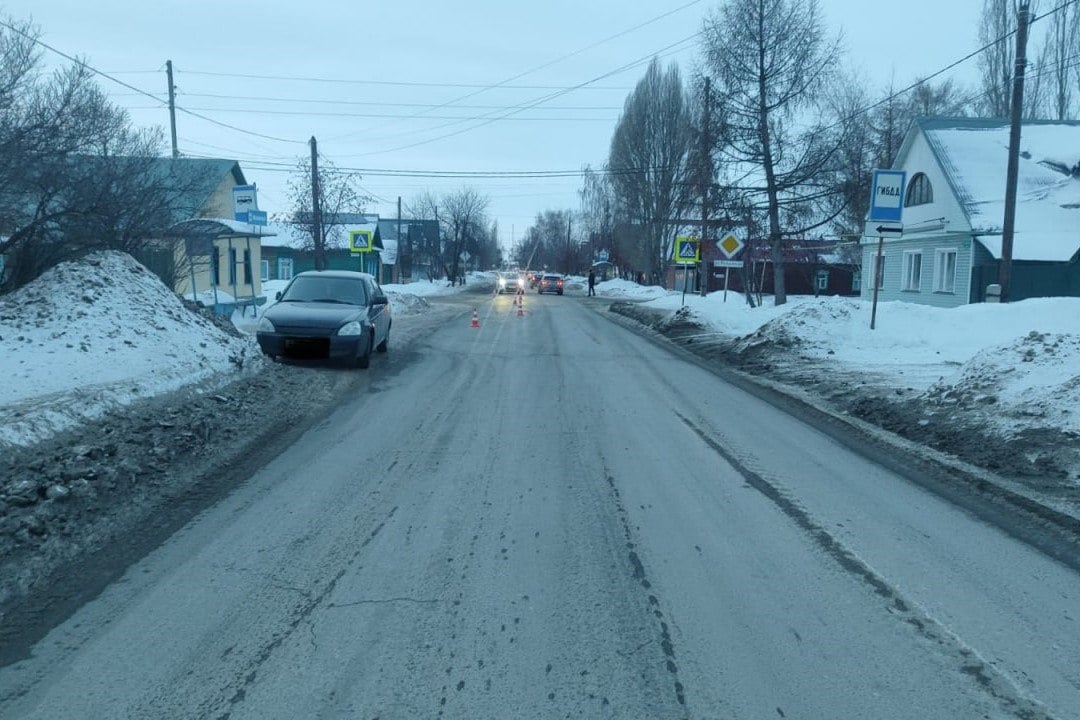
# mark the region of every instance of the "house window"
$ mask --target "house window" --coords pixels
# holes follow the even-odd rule
[[[858,269],[853,271],[852,278],[852,283],[851,290],[857,292],[861,291],[861,286],[862,282],[861,274],[862,276],[861,270]]]
[[[292,258],[278,258],[278,279],[283,280],[290,280],[293,276],[293,262]]]
[[[270,280],[270,261],[267,259],[260,259],[260,279],[264,282]]]
[[[237,254],[235,248],[228,248],[228,264],[229,274],[228,272],[229,279],[228,281],[230,285],[235,285],[237,282],[237,273],[236,269],[237,265]]]
[[[957,253],[956,249],[939,249],[935,251],[934,292],[943,293],[955,293],[955,288]]]
[[[927,176],[923,173],[917,173],[908,184],[904,205],[906,207],[928,204],[933,202],[933,193],[932,186]]]
[[[212,286],[217,286],[220,281],[220,248],[214,245],[210,256],[210,278]]]
[[[903,265],[902,290],[912,292],[916,292],[920,291],[921,279],[921,261],[922,253],[920,249],[915,251],[905,251],[903,254]]]
[[[828,289],[829,270],[818,270],[816,274],[816,291],[827,291]]]
[[[244,278],[244,283],[247,285],[253,285],[252,262],[251,251],[245,248],[243,256]]]

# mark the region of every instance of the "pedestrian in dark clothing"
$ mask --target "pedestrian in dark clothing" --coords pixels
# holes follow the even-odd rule
[[[590,270],[588,277],[588,296],[596,296],[595,290],[596,276],[594,270]]]

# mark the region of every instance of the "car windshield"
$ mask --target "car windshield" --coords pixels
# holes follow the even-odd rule
[[[358,278],[319,276],[297,276],[281,296],[281,302],[323,302],[356,305],[367,305],[367,294],[364,282]]]

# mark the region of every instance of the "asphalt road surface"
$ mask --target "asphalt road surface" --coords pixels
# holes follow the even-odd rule
[[[829,439],[826,435],[604,317],[598,300],[530,294],[520,318],[510,296],[478,299],[481,328],[469,328],[470,307],[412,349],[374,361],[366,388],[231,494],[190,523],[35,646],[32,657],[0,670],[0,716],[7,718],[380,718],[891,718],[1080,718],[1080,579],[1076,572]]]

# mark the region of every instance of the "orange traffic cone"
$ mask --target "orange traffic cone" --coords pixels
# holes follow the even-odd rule
[[[471,323],[471,328],[479,328],[480,326],[477,309],[476,311],[475,307],[472,314]]]

